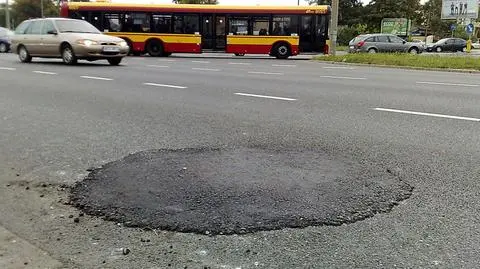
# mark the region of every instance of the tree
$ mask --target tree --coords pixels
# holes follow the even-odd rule
[[[11,5],[11,9],[14,13],[14,17],[12,16],[14,23],[18,24],[22,21],[31,18],[37,18],[41,17],[41,0],[15,0],[15,2]],[[45,17],[58,16],[59,12],[58,7],[57,8],[52,0],[43,0],[43,11]]]
[[[363,10],[364,8],[360,0],[339,0],[339,17],[338,24],[345,26],[351,26],[363,23],[364,14]],[[332,0],[309,0],[309,4],[327,5],[331,5]]]
[[[380,29],[380,25],[383,18],[406,18],[412,21],[413,24],[417,24],[422,22],[422,14],[421,9],[420,0],[373,0],[366,6],[365,13],[370,14],[366,16],[366,21],[369,30],[373,30],[377,31]]]
[[[451,34],[449,26],[451,24],[455,21],[448,22],[441,19],[442,0],[430,0],[424,4],[422,8],[423,25],[425,25],[427,30],[427,34],[431,34],[440,37],[449,36],[447,35]]]
[[[178,4],[210,4],[214,5],[218,4],[218,1],[216,0],[174,0],[171,2]]]

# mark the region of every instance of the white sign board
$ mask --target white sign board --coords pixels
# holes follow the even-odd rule
[[[478,0],[442,0],[442,8],[441,19],[449,19],[470,18],[477,18],[478,14]]]

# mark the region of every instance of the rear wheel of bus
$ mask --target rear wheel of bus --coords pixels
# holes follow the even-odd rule
[[[153,39],[147,42],[146,50],[149,55],[153,57],[159,57],[164,55],[164,50],[163,45],[161,41],[157,39]]]
[[[279,43],[274,46],[272,55],[273,55],[278,59],[287,59],[291,54],[290,46],[286,43],[284,42],[280,42],[282,43]]]

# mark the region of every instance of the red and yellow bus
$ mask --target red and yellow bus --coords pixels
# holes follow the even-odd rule
[[[61,6],[61,16],[66,17],[87,20],[104,33],[125,39],[130,46],[132,54],[138,55],[146,53],[152,56],[168,56],[174,53],[199,53],[207,51],[222,51],[236,55],[253,54],[267,54],[280,58],[286,58],[304,52],[318,52],[323,53],[327,51],[328,27],[330,16],[330,7],[325,5],[303,7],[299,6],[289,7],[255,7],[211,5],[188,5],[180,4],[158,5],[128,4],[97,2],[64,2]]]

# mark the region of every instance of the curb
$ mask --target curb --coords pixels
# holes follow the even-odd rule
[[[360,66],[364,66],[382,68],[400,69],[409,70],[433,71],[442,72],[468,73],[476,74],[480,74],[480,70],[466,69],[456,69],[436,68],[420,67],[406,66],[386,65],[376,64],[354,63],[339,62],[331,61],[327,61],[319,59],[312,59],[315,61],[324,63],[341,65]]]

